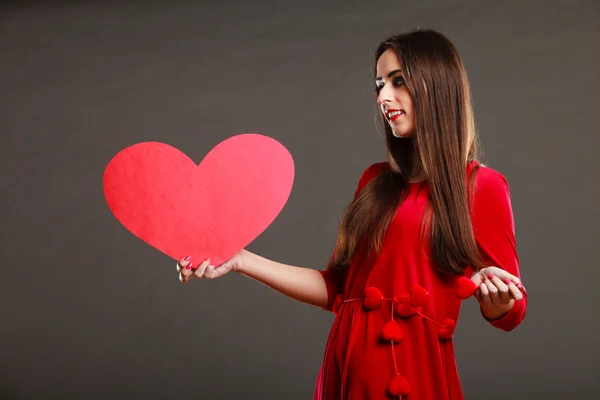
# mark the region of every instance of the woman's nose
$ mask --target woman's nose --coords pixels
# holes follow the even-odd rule
[[[381,105],[383,105],[392,101],[393,99],[390,90],[386,90],[386,88],[383,88],[378,95],[377,100],[377,102]]]

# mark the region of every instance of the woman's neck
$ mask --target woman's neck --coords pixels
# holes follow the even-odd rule
[[[412,176],[409,178],[409,182],[412,183],[416,183],[423,182],[425,180],[424,177],[425,176],[419,175],[417,176]]]
[[[413,170],[410,177],[409,178],[409,182],[414,183],[416,183],[421,182],[425,180],[425,178],[422,172],[422,170],[417,164]]]

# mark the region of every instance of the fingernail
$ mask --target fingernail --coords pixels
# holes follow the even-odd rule
[[[492,280],[494,277],[494,275],[490,274],[488,274],[488,279]]]
[[[507,284],[508,286],[511,282],[510,279],[505,279],[506,286]]]
[[[186,269],[189,270],[192,268],[193,263],[191,262],[187,264]]]
[[[191,256],[186,256],[188,257],[184,258],[185,261],[189,261],[191,258]]]

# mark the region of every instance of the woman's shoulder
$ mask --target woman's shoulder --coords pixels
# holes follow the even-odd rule
[[[385,170],[389,168],[389,162],[385,161],[386,162],[377,162],[370,165],[365,169],[361,177],[361,181],[365,184],[367,183],[378,175]]]
[[[475,185],[477,191],[486,190],[492,190],[501,188],[508,189],[508,182],[505,176],[501,172],[484,164],[479,162],[475,162],[478,167],[479,167],[476,172]]]
[[[372,176],[376,176],[383,171],[388,168],[389,168],[389,164],[388,160],[383,162],[377,162],[372,164],[368,167],[367,168],[364,173],[365,174]]]
[[[389,162],[377,162],[368,166],[363,172],[359,180],[358,187],[355,195],[357,195],[360,190],[366,185],[374,178],[387,168],[389,168]]]

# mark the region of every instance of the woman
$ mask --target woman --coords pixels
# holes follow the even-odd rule
[[[375,59],[375,91],[385,129],[388,161],[371,165],[360,178],[354,199],[342,220],[334,254],[327,268],[322,271],[281,264],[243,250],[215,269],[207,259],[195,268],[189,257],[180,261],[177,268],[183,283],[195,277],[212,279],[233,271],[249,276],[287,296],[337,313],[328,341],[315,392],[315,399],[463,399],[455,361],[452,337],[462,300],[474,294],[479,302],[482,315],[495,327],[508,331],[516,327],[525,316],[527,301],[526,293],[520,282],[512,212],[507,181],[501,174],[477,162],[477,143],[468,80],[460,57],[452,43],[440,33],[430,30],[418,30],[389,38],[379,43]]]

